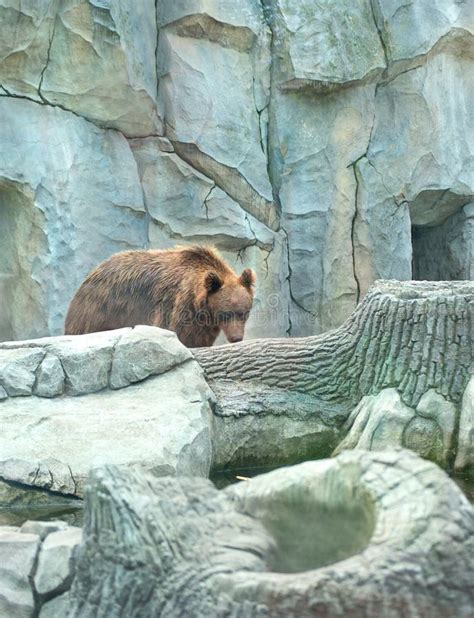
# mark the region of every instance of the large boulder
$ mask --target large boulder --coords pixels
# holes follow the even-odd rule
[[[8,483],[20,484],[72,496],[81,496],[85,479],[91,468],[103,464],[140,465],[158,474],[187,474],[208,476],[212,454],[210,436],[212,395],[203,377],[201,368],[173,333],[152,327],[142,327],[73,337],[50,338],[0,345],[0,381],[11,395],[1,402],[2,432],[0,439],[0,475],[5,484],[3,489],[8,504]],[[43,363],[52,364],[53,358],[63,370],[61,385],[53,394],[49,373],[41,370]],[[10,355],[14,355],[18,370],[12,378],[5,382],[2,361],[11,367]],[[19,500],[15,487],[11,486],[11,499]],[[36,368],[31,368],[31,354],[35,354]],[[32,391],[30,373],[36,380]]]

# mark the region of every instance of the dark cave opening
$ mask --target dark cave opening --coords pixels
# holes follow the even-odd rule
[[[417,280],[445,281],[454,280],[468,280],[474,278],[474,203],[466,205],[441,223],[412,226],[412,279]]]

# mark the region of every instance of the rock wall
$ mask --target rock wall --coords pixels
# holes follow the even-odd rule
[[[235,267],[252,266],[259,276],[255,306],[247,336],[311,335],[342,323],[375,278],[409,279],[413,276],[422,279],[471,278],[474,270],[473,173],[472,115],[467,114],[472,95],[474,46],[468,1],[434,0],[365,0],[335,4],[325,0],[163,0],[142,2],[82,0],[0,0],[0,247],[0,341],[61,333],[67,304],[79,283],[93,266],[116,251],[136,247],[165,247],[187,242],[207,242],[216,245]]]

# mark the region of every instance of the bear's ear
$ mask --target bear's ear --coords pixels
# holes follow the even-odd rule
[[[251,287],[255,285],[256,280],[256,276],[253,270],[249,268],[245,268],[247,269],[244,269],[240,277],[240,283],[245,287],[249,289],[251,289]]]
[[[204,282],[205,288],[208,293],[215,293],[221,288],[223,283],[221,277],[215,272],[211,271],[206,274]]]

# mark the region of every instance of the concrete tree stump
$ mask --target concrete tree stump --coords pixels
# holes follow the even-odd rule
[[[82,545],[78,548],[75,577],[71,590],[71,618],[168,617],[250,618],[259,617],[286,618],[306,616],[384,618],[471,616],[474,599],[472,576],[474,564],[474,509],[454,483],[438,467],[405,450],[376,453],[349,450],[335,458],[283,468],[218,492],[207,479],[157,478],[140,471],[110,467],[94,470],[87,492],[87,510]]]
[[[253,340],[240,344],[195,350],[194,355],[204,369],[206,377],[218,400],[215,418],[216,466],[248,464],[262,465],[293,462],[328,455],[354,427],[355,433],[345,441],[344,447],[406,446],[446,467],[452,467],[456,455],[457,429],[464,394],[474,367],[474,284],[470,282],[411,282],[379,281],[342,326],[325,334],[307,338]],[[459,440],[464,453],[458,453],[458,469],[474,466],[474,450],[472,446],[474,420],[472,413],[463,411],[463,431],[469,436]],[[377,409],[385,410],[378,420],[367,423]],[[372,398],[379,398],[378,405],[373,405]],[[365,427],[364,440],[360,439]]]

